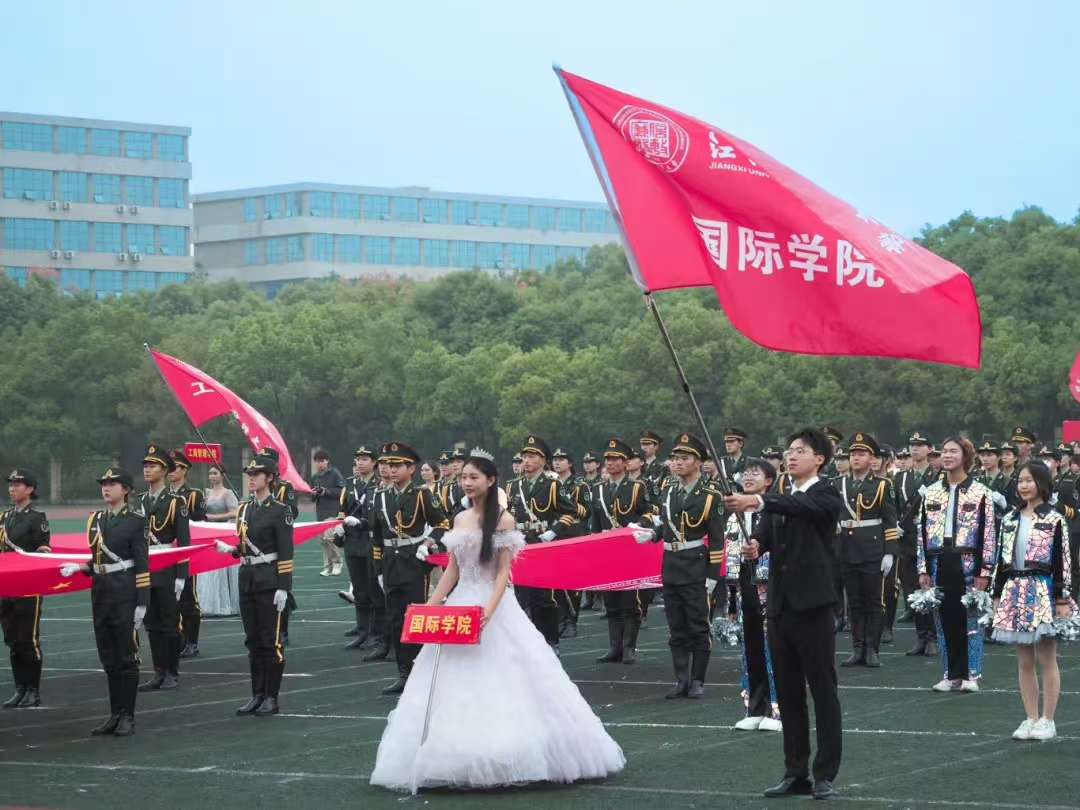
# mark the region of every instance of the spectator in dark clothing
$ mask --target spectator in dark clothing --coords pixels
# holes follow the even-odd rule
[[[341,473],[330,464],[330,456],[325,450],[318,450],[314,456],[315,471],[311,479],[312,493],[316,508],[316,518],[321,521],[335,518],[339,510],[340,495],[345,485],[345,480]],[[320,576],[337,576],[342,573],[343,561],[340,550],[334,545],[332,531],[326,531],[321,538],[324,561],[324,567]]]

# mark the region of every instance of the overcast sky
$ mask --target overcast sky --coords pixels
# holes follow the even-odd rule
[[[0,109],[191,126],[194,193],[303,181],[389,186],[420,185],[443,191],[603,200],[551,64],[554,59],[569,71],[686,112],[748,140],[832,192],[910,236],[926,222],[938,224],[969,209],[980,215],[1007,215],[1024,204],[1040,205],[1059,220],[1075,218],[1080,201],[1080,0],[962,0],[687,2],[676,0],[412,0],[325,0],[238,2],[234,0],[52,0],[9,4],[2,12]]]

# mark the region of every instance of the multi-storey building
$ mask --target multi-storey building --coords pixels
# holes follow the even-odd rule
[[[193,270],[191,239],[193,220],[188,187],[192,172],[188,154],[189,128],[0,112],[0,271],[23,285],[28,274],[50,277],[63,291],[81,291],[103,297],[184,280]]]
[[[286,283],[335,275],[345,277],[369,276],[429,278],[456,269],[512,270],[522,268],[542,269],[561,259],[582,258],[589,247],[618,240],[616,227],[606,205],[598,203],[435,192],[421,187],[383,188],[307,183],[194,195],[196,263],[213,279],[240,279],[272,296]]]

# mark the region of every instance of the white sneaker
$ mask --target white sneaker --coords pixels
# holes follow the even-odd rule
[[[1055,722],[1044,717],[1035,722],[1029,734],[1028,739],[1040,741],[1046,741],[1056,737],[1056,727]]]
[[[933,691],[940,692],[960,691],[963,682],[960,680],[955,680],[943,679],[937,683],[932,687]]]
[[[337,576],[341,575],[342,571],[342,564],[337,564],[332,566],[331,573],[332,576]]]
[[[780,720],[769,717],[767,718],[763,718],[759,726],[759,730],[764,731],[782,731],[783,727]]]
[[[960,688],[960,692],[971,693],[975,693],[979,691],[979,686],[977,681],[973,680],[962,680]]]
[[[331,576],[331,568],[326,568],[321,571],[319,575],[323,577],[327,577]]]
[[[746,717],[735,724],[734,729],[741,730],[751,731],[758,730],[765,718],[758,716],[751,717]]]
[[[1027,740],[1031,739],[1030,733],[1038,721],[1027,718],[1020,725],[1012,734],[1012,738],[1018,740]]]

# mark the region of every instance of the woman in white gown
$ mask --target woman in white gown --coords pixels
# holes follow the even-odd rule
[[[456,517],[453,529],[442,538],[450,554],[449,564],[428,605],[480,605],[484,608],[479,645],[443,645],[427,740],[421,744],[435,653],[431,644],[423,648],[381,739],[371,783],[402,792],[435,787],[484,788],[543,781],[564,782],[603,777],[621,771],[626,761],[620,746],[610,737],[543,638],[512,597],[504,598],[512,559],[524,545],[524,536],[515,530],[513,518],[499,505],[497,469],[491,456],[476,449],[458,478],[473,506]]]

